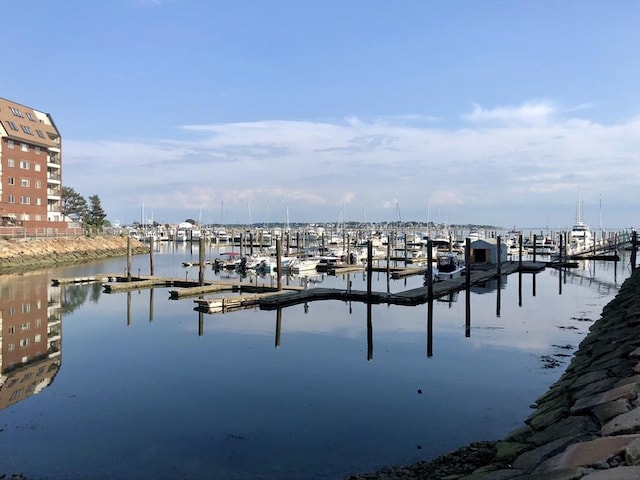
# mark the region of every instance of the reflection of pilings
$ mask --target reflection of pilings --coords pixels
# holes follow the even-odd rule
[[[427,357],[433,357],[433,301],[427,302]]]
[[[497,286],[496,307],[496,317],[500,318],[501,308],[501,289],[502,277],[499,275],[497,278]]]
[[[373,340],[372,317],[372,304],[368,302],[367,305],[367,360],[369,361],[373,359]]]
[[[559,272],[558,277],[558,294],[561,295],[562,295],[562,281],[563,275],[562,268]]]
[[[534,298],[536,295],[536,280],[537,274],[535,273],[533,273],[532,278],[532,294]]]
[[[154,312],[154,293],[155,289],[151,288],[153,289],[150,289],[149,302],[149,323],[153,322]]]
[[[465,337],[470,337],[471,331],[471,302],[470,298],[471,296],[471,292],[470,287],[467,287],[465,294],[465,309],[466,313],[465,322]]]
[[[204,314],[203,312],[199,312],[198,315],[198,336],[203,336],[204,332]]]
[[[523,302],[522,301],[522,271],[518,271],[518,277],[519,279],[518,286],[519,306],[521,307]]]
[[[600,287],[611,289],[615,289],[619,288],[619,284],[615,282],[610,282],[602,280],[592,277],[579,274],[572,270],[567,268],[568,269],[561,269],[564,273],[564,283],[567,283],[568,278],[574,279],[578,279],[582,282],[584,280],[588,281],[590,285],[594,284]],[[551,269],[551,275],[555,275],[555,269]],[[617,275],[614,275],[614,280],[616,279]],[[559,276],[562,277],[562,273],[559,273]],[[617,265],[617,262],[614,262],[614,265]]]
[[[275,343],[275,347],[279,349],[281,342],[281,333],[282,313],[282,309],[278,308],[276,312],[276,322]]]
[[[132,300],[131,295],[131,291],[128,291],[127,294],[127,326],[130,326],[131,324],[131,304]]]

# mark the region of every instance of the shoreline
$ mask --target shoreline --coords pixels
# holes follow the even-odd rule
[[[615,298],[604,307],[600,317],[590,328],[590,332],[580,344],[564,374],[534,404],[535,411],[525,420],[523,425],[499,440],[474,443],[431,460],[408,465],[384,468],[375,472],[344,476],[349,480],[399,479],[444,480],[628,480],[640,478],[640,334],[640,268],[624,282]]]
[[[91,237],[80,236],[71,238],[35,238],[13,239],[0,239],[0,275],[21,273],[42,268],[61,266],[120,256],[126,256],[128,239],[122,236],[101,236]],[[146,253],[150,250],[145,244],[135,239],[131,239],[131,255]]]

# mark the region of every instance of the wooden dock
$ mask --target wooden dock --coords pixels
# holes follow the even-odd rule
[[[424,286],[397,293],[375,292],[369,292],[360,290],[325,288],[316,288],[295,292],[290,292],[275,296],[265,296],[259,300],[258,304],[261,310],[272,310],[306,302],[324,300],[358,301],[372,304],[384,303],[398,305],[413,306],[429,302],[429,288]],[[444,297],[454,292],[467,288],[466,274],[462,276],[433,283],[433,299]],[[519,271],[533,273],[545,270],[546,264],[542,262],[508,262],[501,267],[501,275],[504,276]],[[496,267],[492,268],[471,270],[469,277],[469,286],[482,284],[497,277]]]
[[[424,286],[396,293],[355,290],[348,288],[307,288],[303,286],[283,285],[281,291],[273,286],[253,284],[249,282],[225,281],[206,282],[201,286],[198,281],[190,281],[183,279],[149,276],[131,277],[130,281],[121,275],[113,274],[100,274],[88,277],[52,279],[53,283],[59,285],[95,281],[102,281],[105,293],[115,293],[157,287],[180,287],[169,291],[171,300],[224,292],[235,292],[241,295],[193,300],[197,305],[196,309],[210,313],[231,311],[256,306],[263,310],[271,310],[312,301],[327,300],[357,301],[374,304],[382,303],[411,306],[425,303],[430,300],[429,288]],[[475,267],[470,272],[468,285],[466,275],[432,283],[432,299],[440,298],[474,285],[479,285],[497,277],[498,273],[495,266],[486,265],[481,268]],[[500,275],[505,276],[517,271],[534,273],[544,270],[548,262],[506,262],[501,265]],[[392,274],[393,278],[401,278],[408,275],[423,275],[426,269],[411,267],[396,269]],[[339,267],[336,272],[342,272]]]

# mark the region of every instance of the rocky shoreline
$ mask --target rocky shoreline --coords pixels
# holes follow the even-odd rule
[[[128,237],[112,236],[105,236],[91,237],[80,236],[69,238],[22,238],[0,239],[0,274],[18,273],[30,270],[84,262],[118,256],[123,256],[127,254]],[[143,243],[135,239],[130,239],[132,254],[148,253],[148,247]]]
[[[588,335],[581,343],[565,373],[534,405],[535,411],[521,426],[501,440],[475,443],[429,462],[420,462],[412,465],[391,467],[370,473],[347,476],[349,480],[419,479],[429,480],[640,480],[640,344],[640,268],[626,280],[615,298],[605,306],[599,320],[593,324]]]

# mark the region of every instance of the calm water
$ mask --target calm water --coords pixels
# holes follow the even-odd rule
[[[127,261],[120,259],[23,275],[0,277],[2,372],[0,385],[0,472],[23,472],[32,477],[56,479],[116,478],[163,479],[331,479],[388,465],[426,460],[476,440],[496,439],[522,424],[532,404],[562,373],[572,353],[629,272],[627,258],[617,264],[592,262],[563,273],[548,268],[535,276],[511,274],[498,291],[495,284],[473,289],[467,302],[465,292],[429,306],[406,307],[325,301],[289,307],[278,312],[253,309],[223,314],[201,314],[194,310],[193,299],[170,300],[167,288],[106,295],[97,283],[52,288],[50,279],[107,272],[123,273]],[[156,275],[197,278],[197,268],[183,268],[182,261],[198,261],[197,249],[166,247],[155,255]],[[364,274],[340,276],[315,275],[310,285],[344,288],[350,280],[354,289],[367,289]],[[383,274],[374,273],[373,289],[396,292],[422,285],[422,277],[388,281]],[[134,257],[133,272],[149,273],[148,256]],[[212,270],[207,270],[206,279],[218,278]],[[289,283],[300,284],[301,278],[289,278]],[[21,363],[39,353],[40,359]]]

